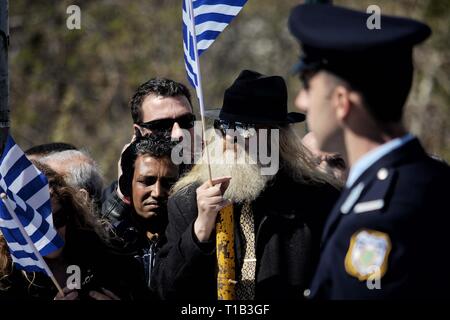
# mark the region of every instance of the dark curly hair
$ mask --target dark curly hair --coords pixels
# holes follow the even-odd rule
[[[151,94],[158,96],[164,97],[168,97],[185,96],[189,102],[192,110],[191,94],[189,90],[184,84],[165,78],[153,78],[140,85],[136,91],[131,99],[130,103],[131,113],[133,120],[134,124],[139,124],[143,121],[142,116],[142,104],[145,98]]]
[[[153,134],[139,137],[128,146],[123,153],[121,159],[121,163],[122,175],[119,180],[120,189],[125,196],[131,196],[131,186],[134,173],[134,165],[136,160],[139,155],[148,155],[155,158],[170,158],[173,147],[179,142],[176,141],[172,141],[170,134],[171,133],[163,132]]]

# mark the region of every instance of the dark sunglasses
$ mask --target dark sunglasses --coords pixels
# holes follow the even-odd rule
[[[238,122],[234,122],[217,119],[214,122],[214,128],[221,131],[221,133],[225,136],[228,130],[232,130],[237,132],[241,136],[245,138],[250,138],[256,134],[256,130],[261,129],[273,129],[274,127],[258,124],[254,124]]]
[[[342,169],[340,170],[344,170],[346,169],[346,165],[344,160],[341,156],[337,155],[338,156],[332,156],[327,158],[326,160],[329,166],[335,168]]]
[[[334,168],[337,168],[343,170],[347,169],[346,168],[346,165],[344,159],[338,154],[334,155],[331,155],[323,157],[317,157],[316,162],[317,165],[320,165],[324,160],[330,167]]]
[[[173,119],[168,118],[164,119],[160,119],[147,122],[138,124],[141,127],[153,131],[168,131],[172,130],[174,123],[178,123],[179,127],[183,129],[190,129],[194,127],[195,122],[196,118],[194,114],[187,114],[180,117]]]

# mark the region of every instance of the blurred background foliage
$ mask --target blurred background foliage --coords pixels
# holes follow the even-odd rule
[[[123,145],[131,138],[132,124],[128,102],[138,85],[152,77],[163,76],[187,83],[184,69],[181,34],[181,0],[69,0],[10,0],[10,96],[12,132],[17,142],[25,149],[34,145],[54,141],[69,142],[88,150],[99,163],[108,182],[115,177],[118,157]],[[249,0],[241,13],[202,57],[201,62],[206,108],[220,107],[223,93],[242,69],[252,69],[267,74],[277,74],[285,77],[289,87],[291,111],[299,83],[298,78],[288,75],[299,54],[299,46],[287,30],[287,19],[290,9],[301,1],[295,0]],[[432,38],[415,50],[417,68],[413,91],[408,102],[405,115],[408,128],[422,139],[427,150],[449,161],[450,157],[450,0],[334,0],[335,4],[363,10],[373,3],[379,5],[383,14],[401,15],[420,19],[430,24],[434,32]],[[68,30],[66,26],[67,8],[71,3],[81,7],[81,30]],[[305,129],[301,124],[299,128],[303,133]],[[195,110],[198,115],[198,108],[196,103]]]

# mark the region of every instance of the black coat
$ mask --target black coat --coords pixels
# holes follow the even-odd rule
[[[91,300],[87,293],[91,290],[95,290],[101,292],[101,288],[105,288],[113,292],[123,300],[147,299],[153,297],[150,293],[140,275],[140,265],[133,262],[135,258],[115,252],[99,238],[95,232],[88,230],[77,230],[76,235],[71,236],[71,241],[66,243],[63,253],[68,265],[75,265],[80,268],[81,288],[79,292],[79,300]],[[20,270],[13,268],[12,274],[0,279],[0,301],[5,300],[52,300],[57,295],[57,290],[49,277],[43,273],[27,273],[28,279],[34,280],[30,282]],[[65,287],[67,283],[60,283],[61,287]],[[66,274],[70,276],[73,272]]]
[[[128,285],[129,280],[122,275],[116,259],[109,251],[105,245],[95,232],[88,230],[78,230],[70,236],[71,241],[66,243],[62,253],[68,265],[74,265],[80,268],[81,289],[79,295],[79,299],[90,299],[87,294],[89,290],[96,290],[101,292],[101,287],[105,288],[110,290],[123,299],[127,299],[129,294]],[[0,300],[4,299],[13,300],[53,300],[57,293],[57,290],[49,277],[43,273],[36,273],[28,272],[26,278],[20,269],[13,268],[12,273],[6,277],[0,279]],[[60,287],[64,288],[67,283],[60,283]],[[74,273],[70,272],[66,274],[68,277]]]
[[[255,299],[289,299],[302,298],[304,289],[308,286],[318,259],[320,238],[325,220],[339,194],[336,188],[323,184],[305,184],[296,182],[280,170],[275,178],[252,204],[255,217],[256,245],[256,255],[257,261]],[[215,300],[217,295],[215,235],[209,243],[199,243],[193,231],[193,224],[197,216],[196,189],[199,185],[189,185],[169,198],[168,206],[169,224],[166,230],[167,243],[158,254],[152,282],[154,290],[164,299]],[[236,278],[238,279],[242,256],[240,248],[239,226],[235,225]],[[235,205],[235,213],[240,214],[239,205]],[[240,221],[237,216],[233,221]]]
[[[448,290],[450,286],[450,266],[446,257],[449,248],[448,231],[450,223],[450,217],[448,184],[450,180],[450,169],[446,164],[432,159],[425,152],[416,138],[378,160],[359,177],[351,187],[344,190],[325,227],[323,238],[323,246],[320,263],[311,288],[311,296],[320,299],[331,299],[430,298],[449,298]],[[368,278],[372,271],[368,267],[376,267],[379,272]],[[361,190],[355,193],[359,185]]]
[[[122,265],[122,273],[133,273],[135,277],[139,279],[131,287],[135,289],[140,289],[141,293],[145,293],[150,286],[151,275],[153,268],[157,252],[163,243],[165,242],[163,233],[160,238],[156,238],[151,240],[147,237],[145,228],[140,220],[136,219],[137,214],[134,209],[129,212],[122,212],[121,220],[113,224],[114,232],[115,236],[111,242],[109,247],[115,254]],[[133,299],[146,299],[155,298],[149,291],[144,295],[138,296],[134,294]],[[147,288],[144,291],[142,287]],[[140,283],[142,285],[136,285]]]

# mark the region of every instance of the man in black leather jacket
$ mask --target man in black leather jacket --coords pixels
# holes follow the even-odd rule
[[[121,165],[123,173],[119,181],[120,188],[123,192],[125,199],[130,203],[129,210],[123,212],[120,220],[113,223],[114,231],[117,236],[113,247],[134,267],[138,267],[143,282],[149,287],[156,254],[164,240],[164,233],[167,223],[167,200],[170,188],[177,180],[179,175],[179,169],[171,160],[171,151],[174,144],[168,135],[155,134],[137,139],[128,146],[122,154]]]

